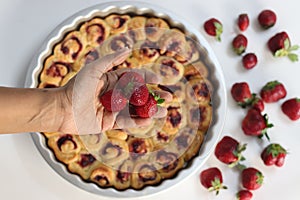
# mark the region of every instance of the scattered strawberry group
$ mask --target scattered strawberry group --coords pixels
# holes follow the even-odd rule
[[[267,130],[274,126],[268,120],[268,115],[262,112],[265,110],[265,103],[274,103],[282,101],[287,95],[287,91],[283,83],[276,80],[267,82],[258,93],[252,93],[247,82],[238,82],[233,84],[230,91],[233,99],[240,107],[248,109],[241,123],[241,129],[245,135],[251,136],[255,136],[260,138],[264,136],[270,141]],[[217,144],[214,151],[215,157],[221,162],[230,167],[235,167],[241,170],[241,184],[243,188],[236,193],[236,198],[242,200],[250,200],[253,196],[252,191],[260,188],[263,183],[264,177],[263,173],[259,169],[252,167],[247,167],[240,163],[245,160],[242,153],[246,148],[246,144],[242,144],[232,137],[228,136],[224,136]],[[281,57],[286,56],[293,62],[298,61],[298,56],[293,52],[299,49],[299,45],[292,45],[289,35],[284,31],[273,34],[267,42],[267,46],[274,57]],[[255,53],[247,53],[248,40],[244,33],[239,33],[232,39],[231,46],[236,55],[242,55],[242,63],[244,68],[248,70],[253,68],[258,64],[258,59]],[[277,143],[270,143],[261,150],[260,157],[265,166],[272,166],[283,167],[287,153],[286,149]],[[203,186],[211,191],[214,190],[218,193],[223,186],[222,172],[216,167],[212,167],[203,171],[200,175],[200,181]],[[281,105],[281,109],[283,114],[293,121],[300,119],[300,98],[295,97],[285,100]],[[276,24],[277,17],[274,11],[267,9],[260,12],[257,18],[258,23],[262,29],[269,29]],[[210,35],[217,37],[219,41],[224,28],[219,19],[213,18],[205,22],[204,26],[204,30]],[[244,13],[238,16],[236,24],[240,32],[244,32],[248,29],[250,22],[248,14]],[[218,28],[222,28],[221,31],[217,31]]]
[[[101,96],[100,97],[100,101],[104,108],[111,112],[118,112],[124,109],[128,104],[129,108],[130,114],[142,118],[149,118],[156,114],[158,110],[158,104],[162,103],[164,100],[160,98],[156,95],[148,90],[147,86],[144,79],[142,75],[137,72],[130,71],[132,72],[125,72],[121,75],[115,88],[108,91]]]

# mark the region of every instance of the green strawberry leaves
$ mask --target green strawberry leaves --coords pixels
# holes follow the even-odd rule
[[[284,48],[277,50],[274,55],[276,57],[282,57],[287,56],[292,62],[296,62],[300,59],[298,59],[298,55],[294,53],[291,52],[294,51],[295,51],[299,49],[300,47],[299,45],[295,45],[291,46],[291,44],[289,38],[288,38],[284,40]]]
[[[219,22],[214,22],[214,24],[216,31],[215,29],[216,35],[217,36],[215,36],[217,40],[217,41],[221,42],[221,35],[223,32],[223,28],[222,24],[218,23]]]

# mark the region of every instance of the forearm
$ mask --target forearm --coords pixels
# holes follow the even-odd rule
[[[0,133],[36,132],[41,132],[43,131],[48,132],[55,131],[59,130],[59,124],[63,118],[62,113],[62,108],[60,99],[60,95],[61,91],[58,89],[40,89],[18,88],[10,88],[0,87]]]

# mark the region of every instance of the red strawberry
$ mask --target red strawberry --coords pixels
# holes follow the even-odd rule
[[[261,99],[254,94],[253,96],[254,96],[253,100],[251,104],[251,108],[258,110],[259,112],[263,112],[264,108],[264,102],[261,100],[263,99]]]
[[[129,100],[129,103],[136,106],[142,106],[146,104],[148,100],[149,96],[149,91],[146,85],[144,84],[140,85],[138,85],[134,86],[134,88]]]
[[[248,28],[249,24],[249,18],[247,14],[240,14],[238,18],[238,26],[241,31],[244,31]]]
[[[252,192],[251,192],[248,190],[240,190],[236,195],[237,200],[251,200],[253,196]]]
[[[121,89],[125,89],[128,85],[129,84],[134,84],[132,85],[139,84],[144,84],[145,82],[144,77],[142,75],[137,72],[131,71],[127,71],[129,72],[124,72],[120,77],[118,81],[118,88]]]
[[[242,172],[242,184],[245,189],[250,190],[255,190],[261,187],[261,186],[263,182],[264,177],[262,173],[257,169],[252,167],[248,167],[250,168],[245,168]]]
[[[226,164],[228,164],[229,167],[233,167],[237,165],[241,161],[245,160],[241,153],[246,149],[246,145],[242,145],[237,141],[233,138],[228,136],[224,136],[217,144],[214,152],[217,159]]]
[[[241,107],[245,107],[251,103],[253,99],[253,95],[251,93],[250,88],[248,84],[249,83],[243,82],[239,82],[234,84],[233,85],[231,89],[231,94],[233,98]]]
[[[284,162],[287,152],[280,144],[273,143],[271,144],[270,144],[266,147],[264,149],[261,154],[261,157],[265,165],[269,166],[274,165],[278,166],[279,167],[283,166]]]
[[[125,108],[126,104],[127,104],[127,100],[123,95],[119,89],[114,89],[110,90],[105,93],[100,97],[100,101],[101,103],[104,107],[106,109],[109,111],[113,112],[117,112],[120,111]]]
[[[288,116],[290,119],[295,121],[299,119],[300,117],[300,98],[293,98],[286,100],[281,106],[281,108],[284,114]]]
[[[275,25],[277,18],[275,13],[271,10],[263,10],[258,16],[258,21],[261,26],[265,29],[267,29]]]
[[[216,195],[220,193],[218,192],[222,189],[227,189],[227,187],[223,185],[223,179],[221,171],[216,167],[212,167],[202,171],[200,174],[200,180],[201,184],[211,192],[212,191],[216,191]]]
[[[268,47],[269,49],[275,57],[279,57],[288,56],[289,59],[293,62],[299,61],[298,60],[298,55],[294,53],[291,52],[299,49],[299,45],[291,45],[290,39],[287,33],[285,32],[280,32],[272,36],[268,41]]]
[[[245,51],[247,47],[248,42],[247,38],[243,35],[242,34],[238,34],[233,40],[232,42],[232,46],[234,51],[237,55],[240,55],[245,52]]]
[[[215,18],[212,18],[210,19],[206,21],[205,21],[204,25],[204,29],[208,35],[215,36],[215,38],[218,40],[216,41],[221,41],[221,35],[223,31],[223,27],[221,22]]]
[[[263,101],[267,103],[270,103],[279,101],[281,99],[285,98],[287,94],[287,92],[284,86],[281,82],[277,81],[271,81],[267,83],[266,83],[264,87],[262,88],[260,92],[260,96],[261,96]]]
[[[147,103],[142,106],[134,106],[134,111],[136,115],[142,118],[149,118],[156,114],[158,110],[158,104],[162,103],[165,100],[163,99],[162,99],[158,96],[156,96],[152,94],[150,94]]]
[[[267,130],[272,127],[273,127],[273,124],[269,124],[268,121],[267,114],[263,115],[262,115],[260,111],[257,110],[252,108],[253,109],[249,109],[246,116],[245,117],[242,122],[242,128],[243,132],[247,135],[258,136],[261,138],[261,137],[266,136],[269,141],[269,135],[268,137]]]
[[[245,69],[250,69],[254,68],[257,64],[257,56],[253,53],[247,53],[247,54],[243,56],[242,61],[243,65]]]

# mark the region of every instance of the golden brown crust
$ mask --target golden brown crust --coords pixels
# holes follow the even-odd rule
[[[110,32],[112,33],[110,34],[117,34],[126,32],[128,28],[128,23],[130,19],[130,16],[128,15],[121,15],[113,14],[109,16],[104,19],[111,28]]]

